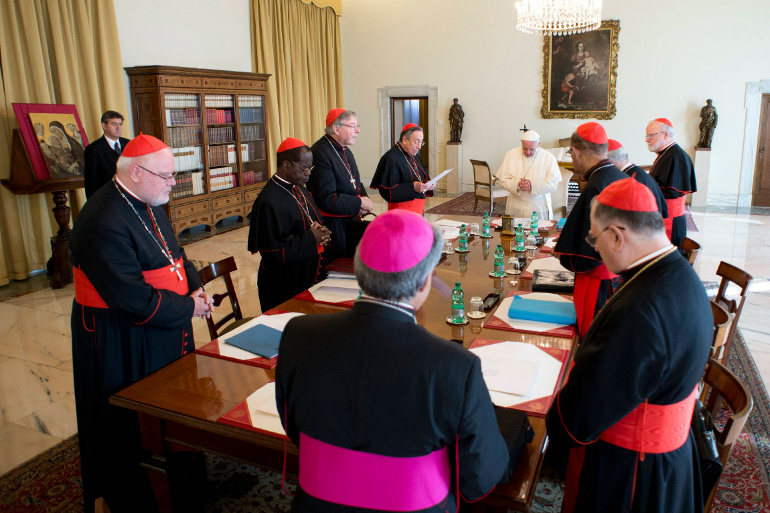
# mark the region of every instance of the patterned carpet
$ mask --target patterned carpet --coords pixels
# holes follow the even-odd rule
[[[770,512],[770,501],[767,493],[770,488],[770,399],[758,371],[741,335],[739,329],[734,339],[728,365],[747,386],[754,399],[754,407],[744,431],[735,446],[719,486],[712,510],[715,513]],[[40,512],[79,513],[83,510],[77,437],[74,436],[1,477],[0,482],[0,513],[36,513]],[[207,454],[208,479],[211,493],[205,507],[206,513],[289,512],[291,500],[281,490],[281,474],[269,469],[240,463]],[[532,505],[531,512],[560,512],[563,490],[563,475],[546,460]],[[296,477],[287,475],[287,491],[293,492],[296,485]]]

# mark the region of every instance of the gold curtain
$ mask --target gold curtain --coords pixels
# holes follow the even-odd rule
[[[296,137],[311,145],[322,135],[325,127],[325,116],[330,108],[344,108],[341,41],[338,17],[331,7],[322,8],[307,4],[300,0],[252,0],[252,29],[254,45],[253,68],[256,72],[272,74],[267,84],[269,98],[268,121],[270,152],[274,153],[282,140],[287,137]],[[274,170],[275,159],[270,159]]]
[[[25,103],[75,104],[84,126],[89,142],[101,136],[100,116],[103,110],[127,111],[117,25],[113,0],[3,0],[0,4],[0,153],[0,178],[8,178],[10,173],[10,148],[12,132],[18,125],[11,103]],[[22,195],[17,196],[0,186],[0,285],[8,284],[9,279],[25,279],[32,270],[43,269],[51,255],[50,238],[58,228],[52,213],[52,194]],[[74,216],[85,201],[84,191],[70,191],[70,204]]]

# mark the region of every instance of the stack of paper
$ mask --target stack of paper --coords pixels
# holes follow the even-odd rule
[[[442,231],[444,240],[454,240],[458,238],[461,226],[465,223],[448,219],[441,218],[435,223]]]
[[[560,271],[569,271],[563,267],[557,258],[550,256],[540,258],[536,258],[530,261],[526,268],[525,272],[522,273],[521,278],[524,279],[531,279],[534,271],[538,269],[544,269]]]
[[[275,394],[275,383],[271,382],[254,392],[244,401],[218,419],[220,422],[281,438],[286,438],[285,432],[282,426],[276,405]]]
[[[315,285],[306,291],[302,292],[294,297],[301,300],[343,306],[352,306],[355,300],[359,297],[361,292],[357,281],[354,275],[339,275],[333,278],[328,278]]]

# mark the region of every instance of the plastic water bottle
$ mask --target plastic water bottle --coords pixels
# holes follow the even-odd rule
[[[465,224],[463,224],[460,229],[459,236],[459,243],[458,250],[462,252],[468,252],[468,235],[467,230]]]
[[[516,229],[515,238],[514,251],[518,252],[522,252],[525,250],[524,245],[525,247],[524,240],[524,231],[522,225],[523,224],[519,224]]]
[[[504,263],[504,251],[501,244],[498,244],[494,252],[494,274],[497,276],[505,276]]]
[[[539,221],[537,212],[535,211],[534,210],[530,218],[530,232],[533,237],[537,237],[538,235],[538,221]]]
[[[464,293],[460,282],[456,282],[451,297],[451,312],[452,322],[459,323],[463,323],[465,315],[464,310]]]
[[[489,214],[485,212],[482,221],[482,231],[481,236],[486,238],[491,236],[490,233],[491,229],[490,231],[491,226]]]

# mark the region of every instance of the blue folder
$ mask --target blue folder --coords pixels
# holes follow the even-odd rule
[[[564,226],[566,222],[567,218],[565,217],[563,217],[558,221],[556,226],[558,230],[561,230]]]
[[[521,296],[514,296],[508,312],[508,316],[513,319],[536,321],[553,323],[563,325],[572,325],[576,324],[576,312],[573,302],[559,302],[531,299]]]
[[[272,358],[278,354],[280,340],[282,333],[281,331],[262,324],[258,324],[238,334],[226,339],[226,343],[266,358]]]

